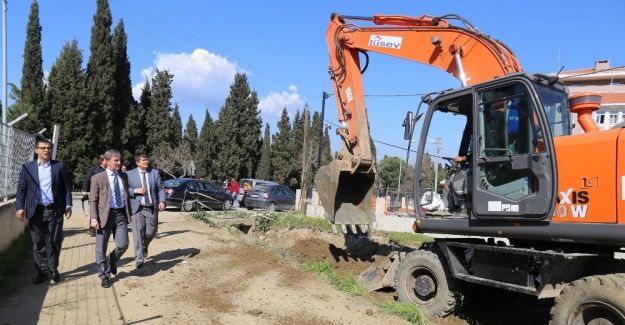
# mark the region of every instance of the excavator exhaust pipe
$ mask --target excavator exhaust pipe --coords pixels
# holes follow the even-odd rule
[[[360,172],[358,171],[354,172],[350,169],[349,162],[342,160],[333,160],[332,162],[320,168],[315,177],[315,181],[321,202],[325,210],[325,217],[333,226],[336,232],[335,225],[339,225],[344,233],[348,233],[348,226],[352,233],[356,233],[359,226],[362,233],[366,232],[373,221],[374,213],[371,202],[375,181],[375,172],[373,168]]]

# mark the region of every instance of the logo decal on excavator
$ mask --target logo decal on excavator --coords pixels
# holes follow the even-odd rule
[[[569,209],[572,217],[575,218],[586,218],[588,207],[587,203],[591,200],[587,191],[576,191],[572,188],[570,188],[565,191],[560,191],[556,202],[558,204],[555,209],[554,214],[556,216],[563,218],[567,217],[569,214]],[[567,205],[571,207],[567,209]]]
[[[378,35],[371,35],[368,43],[370,46],[383,48],[400,49],[402,44],[403,38],[401,37],[390,36]]]

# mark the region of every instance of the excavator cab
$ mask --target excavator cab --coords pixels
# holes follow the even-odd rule
[[[566,109],[557,110],[556,106],[566,108],[566,93],[545,83],[539,78],[522,74],[519,74],[441,94],[432,102],[424,119],[420,141],[416,170],[439,172],[423,164],[423,157],[428,151],[428,139],[443,137],[445,148],[458,148],[457,159],[447,158],[451,161],[463,161],[462,165],[452,169],[452,173],[438,177],[426,174],[417,178],[415,186],[416,197],[427,196],[430,188],[440,189],[445,204],[435,211],[421,210],[422,217],[442,217],[467,218],[477,220],[520,220],[549,221],[552,216],[556,194],[556,169],[552,135],[552,128],[559,135],[570,134],[570,120]],[[432,179],[443,179],[437,184],[432,184]]]

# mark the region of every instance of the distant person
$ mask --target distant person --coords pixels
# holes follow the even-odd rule
[[[102,288],[107,288],[111,287],[110,274],[117,275],[117,262],[128,248],[128,225],[131,221],[129,206],[128,179],[126,174],[119,171],[121,164],[121,155],[119,151],[112,149],[105,151],[106,171],[95,175],[91,178],[90,203],[90,213],[91,227],[96,229],[95,259]],[[106,254],[108,241],[112,233],[116,247],[107,258]]]
[[[135,265],[137,269],[141,269],[147,257],[149,244],[155,238],[158,228],[158,214],[164,210],[166,206],[165,201],[166,198],[163,183],[157,169],[150,168],[150,162],[146,153],[139,153],[135,155],[135,162],[137,167],[128,172],[128,181],[131,212],[133,240],[135,253]]]
[[[127,173],[128,169],[127,164],[122,164],[121,167],[120,171],[124,173]]]
[[[82,184],[82,193],[83,209],[84,207],[84,201],[89,200],[89,194],[91,182],[91,177],[96,174],[104,171],[106,167],[106,162],[104,159],[104,155],[98,155],[98,164],[91,167],[87,170],[85,177]],[[90,235],[95,237],[95,229],[88,226]],[[88,218],[88,211],[86,215]]]
[[[23,164],[18,180],[16,196],[16,216],[19,221],[24,221],[25,217],[29,221],[28,226],[33,245],[33,257],[35,269],[37,274],[33,281],[33,284],[43,283],[51,277],[53,281],[57,283],[61,281],[60,274],[58,270],[59,259],[63,237],[62,229],[63,225],[63,213],[70,219],[72,212],[72,181],[69,173],[62,162],[51,159],[53,145],[47,139],[37,139],[35,145],[35,151],[38,159]],[[50,251],[46,250],[46,245],[50,245]]]
[[[238,198],[239,190],[240,188],[238,183],[236,179],[234,178],[232,178],[230,184],[230,190],[232,194],[233,202],[233,207],[237,208],[239,207]]]

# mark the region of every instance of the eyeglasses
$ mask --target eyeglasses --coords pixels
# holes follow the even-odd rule
[[[39,147],[35,148],[43,151],[48,151],[52,150],[52,147]]]

